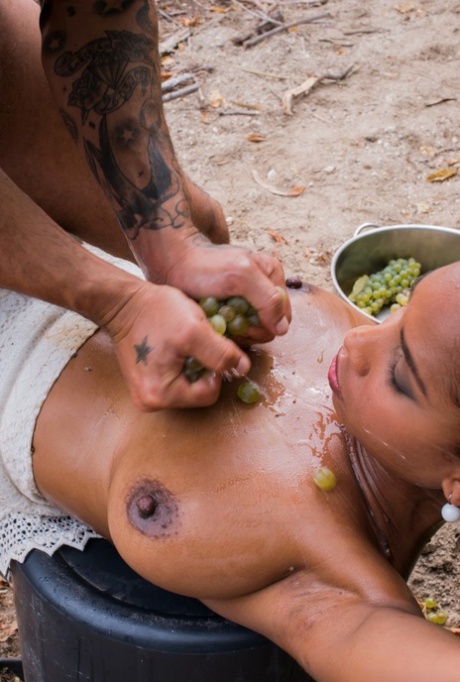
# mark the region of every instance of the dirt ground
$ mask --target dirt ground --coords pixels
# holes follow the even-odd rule
[[[180,95],[176,87],[165,108],[178,156],[191,177],[224,205],[233,239],[261,251],[276,251],[287,273],[331,289],[330,262],[332,254],[364,222],[386,225],[420,223],[460,228],[460,139],[458,130],[460,7],[456,0],[421,0],[402,2],[383,0],[279,0],[241,0],[189,1],[169,0],[160,4],[163,71],[173,77],[183,76],[181,87],[190,87],[194,92]],[[460,626],[460,530],[454,526],[439,531],[426,548],[412,575],[411,586],[418,597],[432,596],[449,615],[448,626]],[[10,589],[0,583],[0,657],[19,653]],[[272,36],[264,32],[270,18],[285,28]],[[259,36],[261,40],[252,46],[247,42]],[[285,26],[302,21],[288,31]]]

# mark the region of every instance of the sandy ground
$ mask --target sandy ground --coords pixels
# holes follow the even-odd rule
[[[363,222],[384,225],[419,223],[460,228],[460,176],[455,176],[460,163],[460,139],[457,126],[460,91],[459,47],[460,5],[454,0],[423,0],[399,3],[385,0],[282,1],[276,4],[259,0],[218,0],[214,3],[169,1],[160,5],[163,47],[169,38],[175,46],[172,51],[163,50],[163,70],[175,77],[189,75],[182,85],[199,87],[196,91],[166,102],[167,115],[179,159],[193,179],[224,205],[233,239],[260,251],[276,251],[287,273],[331,289],[330,262],[332,254]],[[414,571],[410,585],[418,597],[432,596],[449,615],[448,626],[460,626],[460,529],[444,528],[427,546]],[[10,590],[0,583],[0,656],[19,652]],[[268,15],[285,25],[307,19],[312,21],[264,38],[252,47],[243,42],[260,35]],[[428,178],[436,171],[447,172],[448,180],[433,182]],[[292,94],[300,86],[304,94]]]

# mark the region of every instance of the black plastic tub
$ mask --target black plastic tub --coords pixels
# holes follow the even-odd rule
[[[200,682],[311,682],[311,678],[284,652],[264,637],[219,617],[196,600],[179,596],[155,587],[138,576],[123,562],[112,545],[104,540],[91,540],[83,552],[69,548],[62,548],[51,557],[34,549],[23,564],[14,563],[12,568],[19,633],[25,682]]]

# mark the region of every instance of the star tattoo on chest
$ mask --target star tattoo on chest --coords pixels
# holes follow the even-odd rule
[[[147,336],[145,336],[143,340],[140,344],[135,344],[134,346],[136,354],[136,364],[141,362],[146,365],[147,363],[147,356],[152,352],[153,348],[148,345],[147,340]]]

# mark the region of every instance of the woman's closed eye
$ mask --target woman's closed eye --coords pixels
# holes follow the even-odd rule
[[[389,366],[388,370],[388,374],[389,382],[393,389],[400,394],[404,395],[409,398],[413,399],[413,394],[406,382],[402,378],[398,372],[398,365],[403,356],[402,352],[399,347],[394,353]]]

